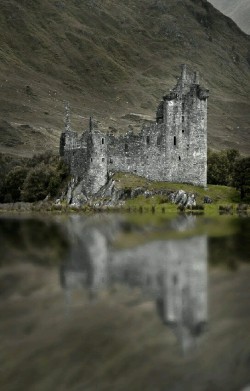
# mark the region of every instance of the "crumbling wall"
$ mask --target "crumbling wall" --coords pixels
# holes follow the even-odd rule
[[[201,186],[206,186],[207,168],[207,106],[208,90],[200,87],[199,82],[199,76],[197,72],[192,72],[184,65],[182,69],[182,73],[175,87],[161,100],[156,113],[156,122],[142,127],[140,134],[135,134],[131,131],[123,135],[116,136],[112,133],[104,134],[90,122],[90,128],[79,140],[76,132],[72,131],[70,124],[69,114],[66,113],[65,130],[62,134],[60,142],[60,152],[70,167],[71,173],[82,181],[83,191],[87,194],[94,194],[106,183],[109,173],[121,171],[133,173],[151,180],[189,183]]]

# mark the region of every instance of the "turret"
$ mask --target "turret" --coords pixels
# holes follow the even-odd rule
[[[69,102],[66,102],[65,105],[65,132],[67,132],[71,130],[71,126],[70,111],[70,107]]]

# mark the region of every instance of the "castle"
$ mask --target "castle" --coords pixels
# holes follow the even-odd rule
[[[77,133],[71,129],[69,110],[66,110],[65,129],[61,134],[60,145],[60,154],[69,166],[72,175],[82,187],[82,192],[87,195],[95,194],[106,183],[110,173],[119,172],[129,172],[152,180],[187,183],[205,187],[207,183],[207,99],[210,91],[200,86],[198,72],[190,71],[186,65],[182,65],[181,75],[175,87],[161,99],[156,112],[156,123],[145,124],[138,135],[130,131],[125,134],[116,135],[111,132],[107,133],[101,132],[90,118],[89,128],[79,138]]]

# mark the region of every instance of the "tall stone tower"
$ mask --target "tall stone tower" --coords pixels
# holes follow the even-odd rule
[[[182,72],[176,86],[168,94],[164,96],[157,110],[156,119],[157,124],[163,124],[164,128],[166,148],[166,167],[168,167],[166,180],[177,182],[184,182],[191,183],[202,186],[206,186],[207,182],[207,99],[210,91],[200,86],[198,72],[189,71],[186,65],[182,65]]]

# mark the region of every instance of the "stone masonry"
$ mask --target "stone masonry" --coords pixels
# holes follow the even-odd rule
[[[121,135],[116,135],[111,132],[107,133],[100,132],[90,117],[89,127],[79,138],[78,133],[72,130],[70,122],[69,108],[66,107],[65,129],[61,135],[60,146],[60,153],[69,166],[72,175],[82,187],[82,192],[88,196],[94,194],[106,183],[109,176],[115,172],[129,172],[152,180],[187,183],[205,187],[207,183],[207,99],[210,91],[200,86],[198,72],[192,72],[183,64],[181,76],[175,87],[166,95],[161,100],[157,109],[155,122],[143,126],[139,134],[135,134],[131,131]]]

